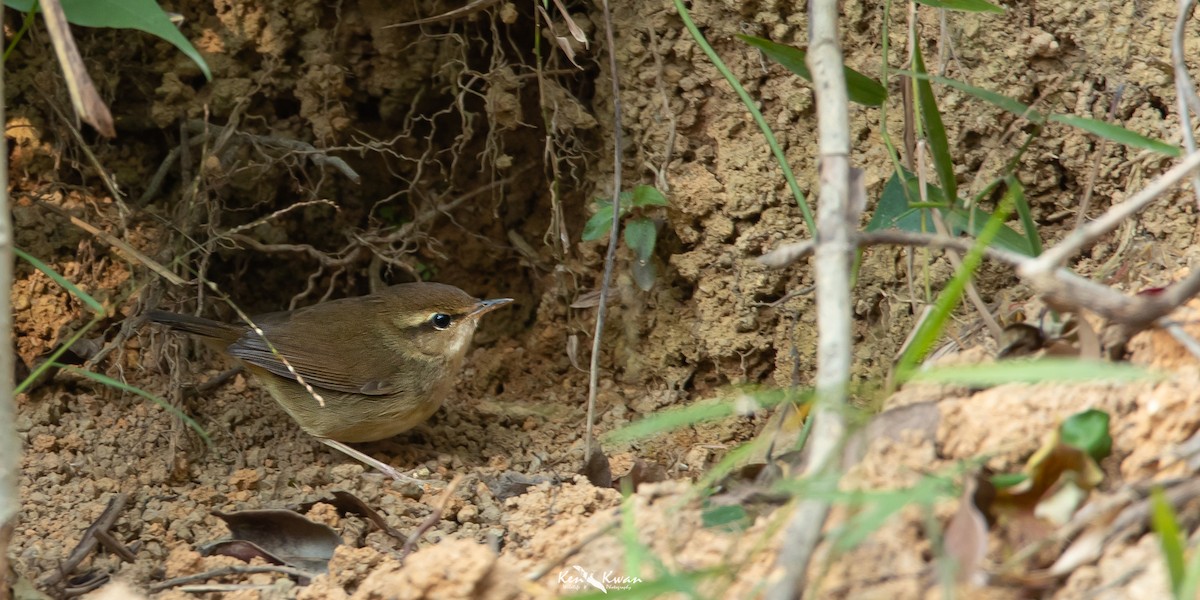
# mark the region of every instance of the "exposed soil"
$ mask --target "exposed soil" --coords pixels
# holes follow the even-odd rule
[[[133,32],[76,29],[87,65],[116,117],[119,138],[75,137],[65,85],[40,25],[17,45],[5,78],[16,241],[108,309],[77,349],[91,368],[165,399],[208,431],[209,445],[161,405],[63,370],[17,397],[24,504],[11,552],[19,578],[58,598],[86,572],[110,577],[109,597],[195,598],[178,587],[149,593],[155,583],[244,561],[199,555],[200,546],[228,535],[215,511],[294,507],[350,491],[405,536],[442,510],[406,558],[397,539],[362,517],[317,504],[306,513],[342,536],[327,573],[304,586],[279,573],[241,574],[208,582],[247,586],[207,597],[328,598],[550,597],[588,589],[572,567],[642,579],[727,567],[695,584],[704,597],[753,597],[771,580],[787,509],[768,502],[739,527],[714,527],[692,484],[742,443],[776,430],[768,409],[603,447],[616,477],[640,463],[663,466],[669,480],[643,484],[627,502],[631,523],[620,524],[621,493],[582,477],[588,362],[596,310],[580,300],[599,287],[604,246],[579,239],[595,198],[611,196],[614,124],[602,13],[589,2],[567,5],[587,40],[569,61],[554,37],[572,38],[560,13],[536,16],[529,6],[502,1],[467,15],[411,27],[385,27],[451,10],[445,3],[182,0],[167,8],[186,17],[181,30],[209,60],[213,82],[170,45]],[[756,261],[765,251],[810,235],[757,126],[683,26],[670,1],[613,5],[627,185],[655,184],[671,204],[645,213],[659,225],[654,288],[639,290],[622,247],[604,341],[596,427],[601,436],[661,410],[727,399],[749,388],[811,385],[817,344],[810,264],[772,271]],[[513,296],[517,303],[485,318],[457,388],[443,409],[416,430],[359,449],[430,482],[422,486],[392,482],[306,436],[254,381],[241,373],[216,386],[202,386],[232,365],[218,354],[136,319],[151,307],[236,319],[225,297],[250,314],[315,303],[419,278],[457,285],[479,297]],[[961,474],[964,461],[982,458],[996,471],[1019,468],[1063,418],[1092,407],[1111,414],[1114,453],[1088,503],[1096,507],[1156,481],[1195,475],[1171,452],[1200,429],[1200,365],[1164,332],[1143,332],[1129,344],[1128,361],[1164,371],[1165,380],[1132,384],[1004,385],[981,391],[915,384],[886,399],[861,398],[889,409],[923,403],[936,408],[910,431],[890,431],[864,444],[844,490],[888,490],[914,485],[926,474]],[[1169,46],[1176,2],[1013,4],[1002,15],[920,12],[921,40],[931,70],[1051,111],[1107,120],[1179,144]],[[732,36],[746,33],[803,46],[807,22],[803,2],[693,2],[692,18],[762,108],[807,195],[815,195],[817,148],[812,94],[807,85]],[[1089,188],[1091,218],[1168,168],[1170,161],[1052,123],[1031,144],[1017,168],[1047,246],[1071,229]],[[1000,569],[1029,531],[996,532],[987,559],[994,575],[983,588],[959,584],[970,597],[1167,597],[1165,564],[1144,519],[1106,541],[1094,558],[1068,573],[1044,576],[1069,540],[1059,540],[1022,565],[1027,581]],[[850,550],[822,544],[809,576],[820,597],[903,598],[941,595],[929,522],[948,522],[959,502],[949,493],[924,509],[910,504]],[[945,257],[878,247],[864,253],[855,291],[855,379],[880,383],[933,291],[954,271]],[[1130,293],[1178,280],[1198,258],[1194,196],[1178,190],[1075,262],[1076,271]],[[938,87],[963,197],[983,191],[1032,130],[1027,123],[959,92]],[[84,302],[23,261],[13,291],[19,355],[32,366],[93,318]],[[847,64],[876,76],[885,21],[881,3],[842,3]],[[131,497],[111,532],[136,552],[132,563],[98,549],[61,583],[46,584],[114,495]],[[892,171],[877,110],[854,106],[852,162],[864,171],[871,208]],[[987,266],[976,284],[1003,319],[1035,318],[1040,306],[1005,268]],[[972,310],[960,309],[943,361],[991,361],[997,349]],[[110,234],[183,278],[172,285],[140,260],[71,223],[71,216]],[[896,2],[889,29],[892,68],[903,68],[908,6]],[[899,79],[892,81],[887,130],[897,138],[904,129]],[[837,505],[828,530],[846,525],[861,507]],[[1186,52],[1193,68],[1200,59],[1200,30],[1192,23]],[[655,558],[630,566],[631,535]],[[1180,510],[1187,532],[1195,525],[1195,501]],[[340,157],[362,181],[320,159]],[[5,24],[10,37],[21,21],[9,10]]]

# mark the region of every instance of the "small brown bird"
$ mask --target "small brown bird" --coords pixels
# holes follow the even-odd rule
[[[392,467],[342,443],[382,440],[408,430],[426,420],[438,409],[455,382],[480,316],[513,301],[508,298],[479,300],[454,286],[422,282],[396,285],[370,295],[332,301],[300,309],[252,317],[250,324],[228,324],[197,317],[159,311],[148,312],[148,319],[201,338],[205,342],[236,358],[304,430],[323,442],[397,479],[409,479]]]

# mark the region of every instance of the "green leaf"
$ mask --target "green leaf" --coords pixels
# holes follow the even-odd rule
[[[1155,487],[1151,492],[1151,521],[1154,529],[1159,537],[1162,550],[1167,566],[1170,586],[1173,593],[1178,599],[1181,585],[1185,578],[1185,567],[1184,544],[1177,519],[1174,511],[1166,499],[1161,488]]]
[[[770,58],[807,81],[812,82],[811,74],[806,65],[806,52],[798,48],[773,42],[767,39],[739,34],[737,37],[752,46],[759,49]],[[887,89],[873,79],[848,67],[843,67],[848,96],[851,101],[868,106],[881,106],[887,97]]]
[[[73,24],[88,27],[102,27],[124,29],[133,29],[145,32],[171,43],[197,64],[207,79],[211,81],[212,74],[202,56],[172,22],[168,16],[154,0],[61,0],[62,7],[68,21]],[[35,0],[4,0],[5,5],[23,12],[29,11]]]
[[[1178,157],[1183,154],[1179,147],[1141,135],[1123,127],[1099,120],[1071,115],[1061,114],[1050,115],[1049,120],[1072,126],[1100,137],[1105,138],[1126,146],[1148,150],[1173,157]]]
[[[1039,256],[1043,251],[1038,230],[1025,194],[1023,186],[1015,175],[1010,175],[1005,178],[1008,189],[1006,193],[1012,195],[1017,213],[1020,218],[1031,256]]]
[[[655,187],[647,185],[637,185],[632,192],[632,207],[658,206],[667,206],[668,202],[664,195]]]
[[[991,476],[989,479],[992,485],[998,490],[1010,488],[1029,480],[1029,475],[1025,473],[999,473]]]
[[[652,289],[657,277],[657,271],[656,262],[653,260],[641,261],[643,260],[635,260],[631,265],[631,271],[635,284],[644,292],[648,292]]]
[[[744,530],[752,524],[747,512],[743,507],[736,505],[722,505],[708,507],[702,510],[701,515],[703,528],[719,528],[729,531]]]
[[[583,233],[581,237],[585,241],[598,240],[608,234],[608,229],[612,229],[612,203],[608,203],[607,208],[601,208],[592,218],[588,218],[588,222],[583,224]]]
[[[624,230],[625,243],[633,250],[639,261],[646,262],[651,258],[656,243],[657,229],[653,221],[648,218],[635,218],[627,221]]]
[[[979,237],[991,214],[977,207],[973,207],[970,211],[960,208],[956,208],[943,211],[943,217],[952,235],[960,235],[964,232],[973,237]],[[1029,256],[1035,256],[1027,238],[1006,225],[1001,225],[992,242],[996,247]],[[973,220],[970,213],[974,215]]]
[[[1094,459],[1098,461],[1110,455],[1112,451],[1112,439],[1109,433],[1109,415],[1101,410],[1090,409],[1071,416],[1060,425],[1060,440],[1065,444],[1084,451]]]
[[[915,0],[917,4],[920,4],[932,7],[967,12],[982,12],[1003,13],[1004,9],[985,0]]]
[[[865,230],[870,231],[893,228],[916,233],[927,233],[936,231],[929,211],[935,209],[928,206],[913,206],[919,199],[919,182],[913,174],[903,170],[902,174],[893,174],[885,186],[873,215]],[[976,206],[969,211],[961,206],[960,200],[955,208],[938,208],[951,234],[956,237],[966,233],[977,237],[991,215]],[[1034,255],[1029,239],[1007,226],[1002,226],[993,240],[997,247],[1030,256]],[[926,188],[929,204],[946,205],[945,195],[940,188],[931,185]],[[901,182],[901,176],[906,179],[907,185]]]
[[[926,129],[925,134],[933,160],[935,170],[942,188],[948,198],[957,198],[957,185],[946,131],[937,106],[936,99],[929,81],[919,77],[916,81],[916,94],[919,112]],[[913,44],[913,71],[925,75],[926,70],[920,48],[920,44]]]

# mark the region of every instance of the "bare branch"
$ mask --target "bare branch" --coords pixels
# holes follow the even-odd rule
[[[851,205],[851,180],[848,99],[838,32],[838,0],[810,0],[809,46],[808,59],[816,97],[820,154],[820,191],[818,211],[816,256],[817,320],[819,333],[816,382],[817,400],[809,448],[810,453],[803,472],[806,477],[830,477],[834,486],[841,467],[836,461],[844,441],[846,427],[844,417],[851,362],[851,292],[849,279],[855,242],[854,229],[858,222]],[[804,589],[808,565],[829,511],[828,500],[805,500],[799,504],[786,527],[781,548],[768,582],[767,599],[780,600],[798,597]]]
[[[1191,153],[1181,162],[1157,178],[1140,191],[1123,202],[1112,206],[1103,216],[1075,230],[1057,245],[1049,249],[1034,261],[1022,267],[1022,278],[1033,279],[1047,276],[1088,245],[1115,229],[1124,221],[1143,209],[1151,202],[1200,168],[1200,153]]]

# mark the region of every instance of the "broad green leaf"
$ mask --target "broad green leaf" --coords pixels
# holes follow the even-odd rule
[[[642,217],[628,220],[625,225],[624,232],[625,242],[635,253],[638,259],[643,262],[649,261],[653,253],[656,242],[657,231],[654,223],[651,219]]]
[[[917,4],[920,4],[932,7],[967,12],[982,12],[1003,13],[1004,9],[985,0],[915,0]]]
[[[1176,515],[1166,498],[1161,488],[1157,487],[1151,490],[1151,521],[1154,529],[1159,537],[1161,547],[1167,567],[1170,586],[1173,593],[1178,598],[1181,585],[1185,578],[1185,547]]]
[[[901,183],[899,174],[893,174],[885,186],[872,218],[865,229],[871,231],[893,228],[916,233],[931,233],[936,231],[929,212],[935,208],[927,206],[912,206],[920,197],[918,190],[919,182],[912,174],[904,172],[908,186]],[[970,213],[962,207],[938,208],[952,236],[961,236],[964,232],[976,237],[991,215],[975,206]],[[997,234],[994,242],[997,247],[1030,256],[1034,255],[1028,239],[1009,227],[1003,226]],[[947,202],[941,189],[931,185],[926,190],[929,203],[945,206]],[[969,218],[974,212],[974,219]]]
[[[726,531],[737,531],[747,529],[752,523],[745,509],[737,505],[718,505],[704,508],[701,513],[703,528],[719,528]]]
[[[951,234],[957,236],[965,233],[973,237],[979,237],[985,224],[992,215],[977,207],[972,207],[969,213],[966,209],[956,208],[943,211],[943,217]],[[996,247],[1029,256],[1036,256],[1030,245],[1029,239],[1006,225],[1002,225],[998,231],[993,241]],[[973,220],[970,213],[974,215]]]
[[[211,71],[201,55],[171,21],[169,17],[154,0],[60,0],[66,19],[73,24],[88,27],[102,27],[122,29],[133,29],[145,32],[171,43],[197,64],[207,79],[212,80]],[[5,5],[23,12],[29,11],[35,0],[3,0]]]
[[[798,48],[773,42],[767,39],[739,34],[737,37],[753,47],[757,48],[773,60],[811,83],[812,76],[806,65],[806,52]],[[873,79],[848,67],[843,67],[847,88],[847,93],[850,100],[856,103],[868,106],[881,106],[887,97],[887,89]]]
[[[1084,451],[1094,459],[1098,461],[1110,455],[1112,450],[1112,439],[1109,433],[1109,415],[1101,410],[1090,409],[1071,416],[1060,425],[1060,438],[1063,443]]]
[[[953,158],[950,152],[948,139],[932,87],[926,78],[917,78],[916,83],[916,95],[919,113],[925,126],[925,135],[933,160],[935,170],[942,188],[948,198],[957,198],[957,184],[953,166]],[[924,75],[926,70],[920,48],[920,44],[913,44],[913,70]]]
[[[1061,114],[1056,114],[1049,117],[1049,120],[1072,126],[1100,137],[1105,138],[1126,146],[1148,150],[1173,157],[1178,157],[1183,154],[1179,147],[1157,140],[1142,135],[1120,126],[1090,118]]]
[[[1152,381],[1160,378],[1154,373],[1130,364],[1074,359],[1044,358],[1030,361],[1012,360],[989,364],[937,367],[912,373],[909,381],[917,381],[974,386],[993,386],[1008,383],[1028,383],[1051,382],[1064,383],[1106,381]]]
[[[583,224],[583,232],[580,236],[585,241],[598,240],[608,234],[608,229],[612,229],[612,201],[604,198],[596,198],[592,204],[596,209],[595,214],[588,218],[588,222]],[[629,203],[635,195],[629,192],[621,192],[620,197],[620,216],[624,216],[629,210]]]
[[[656,262],[653,260],[641,261],[643,260],[634,260],[631,266],[631,271],[636,285],[644,292],[648,292],[652,289],[657,277],[657,271]]]
[[[612,216],[611,203],[607,206],[603,207],[589,218],[581,235],[582,240],[589,241],[599,239],[609,233],[612,223]]]
[[[658,206],[667,206],[668,202],[664,195],[655,187],[647,185],[637,185],[632,192],[632,207]]]

